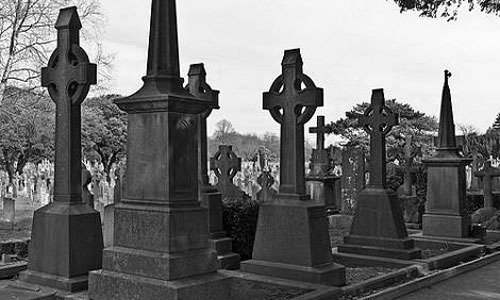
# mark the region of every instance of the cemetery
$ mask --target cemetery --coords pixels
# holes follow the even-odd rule
[[[186,83],[181,74],[178,12],[176,0],[152,0],[146,68],[140,89],[128,96],[112,95],[90,98],[91,87],[98,83],[100,65],[93,62],[84,45],[84,11],[76,6],[61,7],[50,29],[56,37],[46,64],[41,68],[39,88],[43,90],[43,124],[34,124],[48,132],[37,145],[38,157],[28,159],[26,153],[9,160],[8,150],[2,148],[0,167],[0,299],[88,299],[92,300],[183,299],[332,299],[404,299],[434,286],[495,267],[500,261],[500,161],[500,114],[485,134],[471,133],[457,134],[453,108],[463,104],[452,99],[454,89],[452,73],[445,69],[440,93],[438,118],[423,114],[407,104],[386,98],[387,90],[379,87],[364,91],[365,99],[338,120],[328,120],[319,108],[338,109],[327,97],[329,91],[317,85],[322,81],[309,73],[309,62],[319,58],[305,56],[305,48],[274,49],[282,55],[280,72],[265,75],[271,87],[259,89],[263,98],[247,100],[257,102],[266,116],[279,128],[279,136],[244,136],[230,129],[229,121],[219,122],[221,130],[210,137],[208,122],[215,111],[223,109],[223,91],[210,82],[217,72],[209,62],[189,64]],[[25,102],[36,94],[11,86],[8,93],[22,92]],[[8,138],[10,127],[2,127],[0,132]],[[334,135],[340,142],[329,142]]]

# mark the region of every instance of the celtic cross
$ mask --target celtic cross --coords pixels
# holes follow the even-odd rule
[[[372,92],[371,103],[369,107],[365,110],[364,114],[354,114],[354,116],[358,118],[359,125],[370,135],[370,177],[368,187],[371,188],[386,188],[386,153],[385,138],[394,125],[399,125],[399,116],[391,111],[385,104],[383,89],[374,89]]]
[[[188,83],[185,88],[192,95],[200,99],[206,100],[210,105],[200,114],[198,114],[198,138],[199,142],[198,147],[198,171],[200,178],[199,177],[200,184],[205,185],[209,184],[207,164],[207,119],[213,109],[218,109],[218,97],[219,91],[212,89],[206,82],[206,73],[203,63],[199,64],[195,64],[191,65],[188,74],[189,78]]]
[[[42,86],[48,88],[50,96],[56,105],[56,133],[54,201],[71,202],[81,202],[81,117],[80,106],[87,95],[91,84],[96,84],[96,65],[90,63],[87,54],[79,45],[79,31],[82,27],[75,7],[70,7],[61,10],[55,26],[58,32],[57,39],[57,47],[50,57],[47,67],[42,68],[41,79]]]
[[[500,177],[500,170],[491,166],[491,161],[485,161],[483,168],[479,171],[475,172],[474,176],[482,178],[483,184],[484,206],[486,208],[491,208],[495,206],[493,206],[492,191],[492,182],[494,177]]]
[[[304,74],[302,69],[303,63],[300,53],[300,49],[286,50],[284,56],[282,63],[282,73],[273,83],[269,91],[263,94],[263,108],[269,111],[274,120],[281,125],[281,129],[280,150],[281,154],[280,165],[280,194],[305,195],[304,142],[304,125],[314,114],[317,107],[323,105],[323,90],[316,87],[314,83],[308,76]]]
[[[237,173],[237,172],[241,170],[241,158],[238,158],[232,149],[232,146],[224,145],[219,145],[219,150],[215,154],[210,160],[210,167],[214,172],[217,177],[220,184],[233,184],[233,179]]]

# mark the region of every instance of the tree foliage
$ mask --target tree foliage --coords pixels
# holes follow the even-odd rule
[[[387,154],[390,161],[397,159],[403,162],[403,149],[405,142],[405,138],[408,134],[413,136],[413,143],[422,147],[424,152],[428,150],[428,146],[432,144],[432,139],[438,128],[438,124],[437,119],[433,116],[428,116],[421,112],[414,110],[409,104],[398,102],[394,99],[386,101],[386,106],[395,113],[399,114],[399,119],[400,125],[394,126],[386,137],[387,150]],[[346,141],[344,146],[354,146],[361,147],[367,154],[369,147],[369,138],[367,134],[359,124],[357,118],[352,115],[356,114],[363,114],[370,104],[366,102],[355,105],[351,111],[346,113],[348,117],[340,119],[328,125],[333,128],[334,134],[341,135]]]
[[[104,52],[100,41],[103,25],[103,16],[98,0],[3,0],[0,6],[0,105],[5,95],[5,89],[10,85],[32,88],[39,86],[40,68],[46,65],[51,52],[55,49],[56,33],[54,27],[60,8],[75,5],[78,9],[83,26],[83,40],[92,44],[95,54],[92,60],[100,65],[99,71],[102,79],[104,75],[108,74],[109,68],[102,68],[110,65],[112,56]]]
[[[112,101],[121,96],[117,95],[107,95],[93,98],[91,98],[85,101],[82,106],[82,146],[84,154],[88,159],[97,161],[103,164],[105,174],[108,182],[111,180],[110,173],[113,165],[117,163],[124,157],[126,148],[127,128],[127,117],[126,113],[120,110]]]
[[[0,108],[0,165],[8,174],[11,182],[16,173],[22,174],[24,166],[29,162],[37,163],[44,159],[52,159],[54,153],[55,113],[55,105],[46,95],[37,93],[29,90],[10,87],[5,91],[8,96]]]
[[[439,17],[447,18],[449,20],[456,20],[459,9],[463,6],[467,6],[469,10],[477,9],[478,8],[483,12],[498,15],[500,14],[500,1],[496,0],[394,0],[401,9],[402,12],[412,10],[419,11],[421,16],[434,18]]]

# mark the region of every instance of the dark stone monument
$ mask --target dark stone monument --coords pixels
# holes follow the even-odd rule
[[[352,210],[355,202],[359,194],[365,189],[365,155],[363,151],[355,147],[347,147],[342,153],[342,173],[341,177],[342,195],[341,211],[346,212],[346,213]]]
[[[101,223],[99,213],[82,200],[81,137],[81,116],[80,107],[88,92],[90,85],[96,83],[96,65],[90,63],[85,52],[79,45],[79,32],[81,25],[75,6],[61,10],[55,26],[58,32],[57,40],[58,46],[51,56],[47,67],[42,69],[42,86],[47,87],[51,98],[56,104],[55,171],[54,198],[53,202],[35,211],[30,245],[28,270],[22,273],[19,278],[23,281],[73,292],[87,288],[89,270],[101,269],[103,243]]]
[[[474,193],[474,192],[479,190],[480,188],[480,184],[478,176],[474,175],[479,171],[481,166],[484,164],[484,160],[481,154],[480,155],[477,151],[473,151],[472,154],[472,158],[473,160],[471,164],[471,172],[472,174],[471,179],[470,192]]]
[[[420,205],[419,200],[416,194],[416,190],[412,184],[412,173],[418,172],[418,167],[413,166],[413,161],[416,155],[420,152],[415,150],[412,146],[412,135],[408,135],[405,137],[404,156],[404,163],[402,167],[403,171],[403,184],[399,188],[397,192],[400,199],[403,211],[403,217],[406,223],[419,223],[420,219],[419,212],[419,207]]]
[[[224,145],[219,145],[219,149],[210,160],[210,167],[218,179],[216,186],[217,190],[221,193],[223,200],[228,199],[250,199],[250,197],[232,182],[238,171],[241,171],[241,158],[237,157],[237,156],[232,149],[232,146]]]
[[[270,200],[274,198],[279,193],[273,186],[276,180],[273,178],[269,164],[267,153],[261,149],[258,152],[258,158],[261,174],[257,178],[257,182],[261,189],[257,193],[257,199],[261,202],[265,202]]]
[[[356,114],[359,123],[370,136],[370,176],[368,185],[362,192],[357,199],[355,214],[350,230],[349,235],[344,237],[344,244],[338,247],[339,252],[373,256],[378,256],[405,259],[420,258],[421,250],[415,248],[413,239],[408,238],[400,204],[396,193],[386,187],[386,150],[385,139],[387,134],[393,126],[398,125],[398,115],[392,112],[385,104],[383,89],[375,89],[372,94],[371,104],[363,114]]]
[[[492,182],[494,177],[500,177],[500,170],[491,166],[491,161],[486,161],[483,166],[484,167],[473,175],[482,179],[483,189],[484,204],[482,208],[474,212],[471,217],[473,223],[483,223],[491,219],[497,212],[496,208],[493,205],[493,199]]]
[[[422,222],[423,232],[424,236],[433,236],[457,238],[466,238],[470,236],[469,232],[471,223],[471,219],[466,210],[466,182],[465,167],[471,163],[472,159],[465,158],[459,154],[459,149],[456,145],[454,125],[450,91],[448,83],[448,79],[452,74],[446,70],[443,91],[442,95],[437,147],[435,155],[423,162],[427,167],[427,193],[426,210]]]
[[[269,91],[263,94],[263,108],[269,110],[273,119],[281,125],[281,137],[280,184],[279,193],[276,198],[264,203],[260,206],[252,259],[241,263],[242,271],[295,280],[330,285],[345,285],[345,267],[333,263],[332,253],[324,204],[312,201],[305,188],[304,139],[304,125],[314,114],[317,107],[323,105],[323,90],[316,87],[313,81],[302,72],[302,60],[299,49],[285,51],[282,63],[282,74],[273,83]],[[300,88],[303,83],[305,88]]]
[[[213,90],[206,82],[206,72],[203,64],[196,64],[191,65],[188,73],[189,81],[186,88],[193,96],[206,100],[211,103],[201,114],[198,114],[198,134],[199,139],[198,150],[199,198],[202,206],[208,210],[208,220],[209,244],[210,248],[217,251],[217,256],[219,264],[219,268],[228,269],[239,269],[240,255],[232,252],[232,239],[227,237],[226,233],[223,229],[222,214],[223,210],[221,193],[215,188],[209,184],[207,162],[207,136],[206,121],[213,109],[219,108],[218,103],[218,95],[219,91]]]
[[[89,298],[94,300],[129,299],[229,299],[231,293],[230,278],[220,275],[217,271],[218,264],[216,252],[208,247],[207,209],[201,207],[198,197],[198,115],[212,105],[208,100],[191,95],[183,86],[183,80],[180,76],[175,0],[152,0],[152,6],[147,71],[142,88],[131,96],[115,100],[115,104],[128,114],[128,125],[126,183],[123,187],[121,202],[115,206],[114,245],[103,250],[103,269],[89,273]]]
[[[330,163],[329,153],[325,148],[325,134],[329,134],[333,131],[331,127],[325,126],[325,121],[324,116],[317,116],[317,127],[313,127],[309,129],[309,133],[315,133],[317,137],[316,149],[313,149],[311,163],[311,171],[306,178],[306,187],[307,193],[311,195],[312,199],[324,204],[327,209],[340,209],[340,207],[336,207],[337,199],[335,199],[335,195],[336,185],[340,184],[340,177],[332,175],[329,172],[332,167]]]

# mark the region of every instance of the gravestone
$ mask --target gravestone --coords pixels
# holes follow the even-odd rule
[[[465,158],[459,153],[459,149],[456,144],[451,98],[448,80],[451,75],[446,69],[441,104],[438,137],[438,142],[436,152],[431,158],[423,161],[427,168],[427,197],[425,214],[423,215],[422,224],[423,232],[424,236],[433,236],[453,238],[465,238],[470,237],[470,232],[471,219],[467,212],[466,206],[466,184],[465,167],[471,163],[472,159]]]
[[[474,212],[471,217],[473,223],[483,223],[491,219],[497,212],[497,211],[493,204],[493,199],[492,182],[494,177],[500,177],[500,169],[491,167],[491,161],[485,161],[483,167],[483,168],[475,173],[475,177],[478,177],[482,179],[484,203],[482,208]]]
[[[336,207],[337,200],[335,198],[336,185],[340,184],[340,177],[331,175],[330,170],[332,166],[330,162],[329,154],[325,147],[325,135],[333,132],[332,128],[325,125],[325,121],[324,116],[317,116],[317,126],[309,129],[309,132],[317,135],[316,149],[313,149],[311,163],[311,171],[306,178],[306,189],[308,194],[311,195],[312,199],[321,203],[324,204],[327,209],[336,209],[340,210],[340,207]]]
[[[96,65],[90,64],[86,53],[79,45],[79,32],[81,24],[75,7],[61,9],[55,27],[57,31],[57,48],[51,56],[47,67],[43,68],[41,78],[42,86],[47,87],[50,96],[56,105],[55,153],[54,196],[53,202],[35,211],[29,251],[29,261],[28,270],[20,274],[20,280],[30,283],[38,284],[73,292],[87,288],[89,270],[101,269],[103,244],[102,231],[99,213],[82,201],[81,138],[81,104],[87,95],[90,85],[96,83]]]
[[[364,152],[356,147],[347,147],[342,153],[342,174],[341,178],[342,196],[342,201],[341,210],[346,213],[349,212],[355,208],[355,203],[358,196],[365,188],[365,156]]]
[[[16,199],[14,196],[14,192],[15,186],[8,183],[5,194],[2,198],[3,219],[8,222],[15,223],[15,217],[16,213],[15,206]]]
[[[257,178],[257,182],[261,189],[257,193],[257,199],[261,202],[265,202],[270,200],[274,198],[279,193],[273,186],[275,181],[272,175],[267,155],[264,151],[259,150],[258,154],[258,158],[261,174]]]
[[[230,145],[219,145],[219,149],[210,160],[210,168],[215,174],[218,180],[215,186],[220,193],[223,200],[230,199],[250,199],[250,197],[233,183],[233,179],[236,175],[238,171],[241,171],[241,159],[235,154]]]
[[[146,75],[143,79],[144,84],[134,95],[113,101],[128,114],[126,172],[126,182],[123,186],[121,201],[115,206],[114,245],[103,250],[103,269],[89,273],[89,298],[94,300],[123,299],[229,299],[231,291],[229,278],[218,274],[217,253],[208,247],[207,209],[201,207],[198,196],[198,115],[211,105],[208,101],[190,94],[184,87],[180,73],[175,0],[152,0],[151,9],[150,36]]]
[[[115,183],[114,188],[113,199],[113,203],[109,204],[104,207],[103,220],[103,227],[104,247],[109,247],[113,245],[114,237],[113,235],[114,231],[114,217],[115,205],[119,203],[121,199],[122,190],[123,174],[121,167],[116,167],[114,173],[115,178],[114,179]]]
[[[485,162],[481,154],[480,155],[477,151],[473,151],[472,154],[472,158],[473,160],[471,164],[471,178],[470,191],[473,192],[477,191],[481,188],[480,187],[479,177],[474,175],[480,170],[481,167]]]
[[[418,152],[412,145],[412,135],[408,135],[405,137],[404,156],[404,162],[402,167],[403,173],[403,184],[399,187],[397,192],[400,199],[403,211],[403,217],[406,223],[419,223],[420,219],[419,212],[419,205],[420,207],[419,199],[416,194],[416,190],[414,185],[412,183],[412,174],[418,172],[418,167],[413,166],[413,161]]]
[[[223,210],[221,193],[215,188],[209,184],[207,162],[207,119],[213,109],[218,109],[218,95],[219,91],[213,90],[206,82],[206,72],[203,64],[195,64],[191,65],[188,73],[189,79],[186,89],[189,93],[198,98],[207,100],[211,104],[200,114],[198,114],[198,157],[199,193],[198,197],[202,206],[208,210],[208,217],[209,247],[217,252],[217,256],[219,264],[219,268],[228,269],[239,269],[240,255],[232,252],[232,239],[227,237],[223,227],[222,215]]]
[[[280,124],[281,130],[280,148],[281,152],[280,167],[280,182],[279,193],[276,198],[261,204],[252,255],[252,259],[241,263],[242,271],[283,278],[337,286],[345,284],[345,267],[333,263],[333,258],[324,204],[313,201],[306,193],[305,184],[304,141],[304,125],[314,114],[317,107],[323,105],[323,90],[316,87],[314,83],[302,70],[303,64],[299,49],[286,50],[282,63],[282,73],[272,84],[270,90],[263,95],[263,108],[269,111],[274,120]],[[303,83],[305,88],[300,88]]]
[[[385,104],[383,89],[376,89],[372,91],[371,104],[363,114],[356,114],[359,123],[370,137],[370,173],[368,185],[359,195],[357,199],[355,212],[349,235],[344,237],[344,244],[337,247],[339,252],[363,255],[407,259],[420,258],[421,250],[415,248],[413,239],[408,238],[400,204],[396,193],[386,187],[386,136],[393,127],[399,124],[398,115],[392,112]]]

